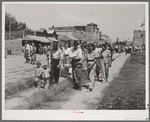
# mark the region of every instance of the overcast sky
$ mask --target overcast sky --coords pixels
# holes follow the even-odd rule
[[[6,4],[5,7],[5,11],[8,12],[16,17],[17,21],[25,22],[30,29],[36,30],[40,28],[43,28],[48,29],[48,27],[55,26],[62,26],[87,25],[87,24],[92,22],[92,21],[97,24],[100,30],[103,34],[107,34],[114,42],[119,37],[121,41],[125,38],[130,38],[131,41],[133,38],[133,31],[136,30],[143,29],[139,27],[144,20],[145,18],[145,5],[143,4],[112,4],[73,4],[69,3],[71,4]],[[92,14],[93,11],[93,16]]]

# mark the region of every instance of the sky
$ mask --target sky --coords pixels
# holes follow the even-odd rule
[[[133,40],[133,31],[135,30],[139,30],[143,29],[140,26],[144,20],[146,16],[145,15],[145,4],[78,4],[71,4],[73,3],[67,4],[38,4],[35,3],[31,4],[5,4],[5,11],[15,16],[18,22],[25,22],[29,28],[33,30],[37,30],[41,28],[49,29],[47,28],[53,26],[57,27],[66,26],[85,26],[90,23],[93,22],[97,24],[100,31],[104,34],[108,35],[112,40],[112,41],[116,41],[116,38],[119,38],[120,41],[123,41],[125,39]]]

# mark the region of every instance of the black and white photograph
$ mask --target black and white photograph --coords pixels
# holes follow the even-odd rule
[[[149,2],[2,2],[2,119],[7,120],[145,120],[149,120],[149,34]]]

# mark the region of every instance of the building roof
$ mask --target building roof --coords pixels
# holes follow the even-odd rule
[[[51,37],[47,37],[47,40],[48,38],[51,42],[55,41],[59,41],[56,39]]]
[[[54,32],[54,30],[47,30],[48,35],[49,34],[53,34]]]
[[[53,27],[55,28],[51,27],[48,29],[52,30],[73,30],[74,26],[68,26],[64,27]]]
[[[64,41],[77,40],[79,39],[74,38],[72,35],[68,34],[66,35],[65,35],[61,38],[59,39],[63,41]]]
[[[92,23],[87,24],[87,26],[97,26],[97,24],[96,24],[92,22]]]
[[[30,35],[26,35],[22,40],[33,41],[38,41],[44,43],[49,43],[51,41],[46,38],[47,37],[34,36]]]

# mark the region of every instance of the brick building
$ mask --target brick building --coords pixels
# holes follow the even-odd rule
[[[143,50],[145,50],[145,31],[141,30],[134,30],[133,35],[133,46],[141,46],[139,47]]]

